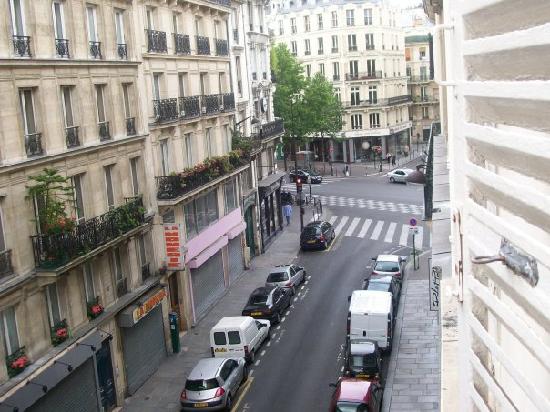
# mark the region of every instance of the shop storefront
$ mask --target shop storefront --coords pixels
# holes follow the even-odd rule
[[[240,235],[229,241],[227,250],[228,260],[228,275],[230,283],[234,282],[237,278],[244,270],[244,263],[242,241],[242,235]]]
[[[256,247],[257,245],[256,238],[255,221],[254,217],[256,212],[256,192],[255,190],[243,198],[244,221],[246,226],[245,233],[245,245],[249,248],[250,256],[255,256],[258,252]]]
[[[200,319],[205,312],[222,296],[225,290],[224,273],[222,255],[222,251],[220,250],[197,268],[190,268],[191,276],[193,300],[196,318]]]
[[[260,227],[262,246],[262,253],[272,241],[277,233],[283,229],[283,225],[282,208],[280,196],[282,181],[284,173],[274,173],[261,180],[258,184],[260,203]]]

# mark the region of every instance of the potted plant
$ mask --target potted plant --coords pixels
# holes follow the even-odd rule
[[[56,346],[68,339],[69,333],[66,319],[64,319],[54,325],[51,329],[51,340],[53,345]]]
[[[87,302],[87,314],[89,319],[94,319],[96,318],[103,313],[104,309],[102,305],[99,304],[99,297],[97,297],[91,301]]]
[[[6,356],[6,363],[8,375],[10,378],[15,376],[22,372],[29,364],[30,362],[28,358],[25,353],[25,349],[26,348],[22,347],[10,355]]]

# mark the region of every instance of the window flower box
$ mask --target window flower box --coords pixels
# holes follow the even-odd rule
[[[52,326],[51,329],[51,339],[53,346],[57,346],[65,341],[69,338],[69,331],[66,319],[64,319]]]
[[[99,304],[99,297],[96,297],[96,298],[88,302],[87,303],[87,315],[89,319],[94,319],[101,315],[102,314],[104,310],[103,306]]]
[[[11,378],[17,375],[23,371],[30,363],[29,359],[26,355],[24,346],[9,355],[5,357],[8,375]]]

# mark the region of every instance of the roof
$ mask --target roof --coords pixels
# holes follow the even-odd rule
[[[350,346],[350,353],[353,355],[365,355],[374,353],[376,349],[376,345],[374,342],[364,341],[351,341]]]
[[[342,378],[340,385],[340,392],[339,401],[355,401],[367,403],[370,395],[369,391],[371,384],[371,382],[364,380],[353,378]]]
[[[400,256],[394,255],[378,255],[377,259],[377,263],[379,261],[396,262],[400,262],[399,261]]]
[[[278,265],[270,270],[269,273],[273,273],[288,272],[290,268],[291,265],[290,264],[288,265]]]
[[[430,35],[414,35],[410,36],[406,36],[405,39],[405,44],[416,43],[428,43],[429,41]]]
[[[215,377],[216,373],[220,366],[227,358],[204,358],[199,360],[197,364],[193,369],[187,378],[192,380],[195,379],[206,379]]]
[[[244,325],[250,321],[251,317],[245,316],[237,316],[233,317],[225,317],[221,318],[218,322],[213,328],[236,328]]]
[[[265,296],[270,294],[275,288],[276,287],[269,287],[263,286],[265,287],[260,287],[255,289],[251,294],[251,296],[254,295],[260,295]]]
[[[386,314],[391,311],[392,299],[392,295],[390,292],[369,290],[357,290],[352,293],[349,310],[352,313],[357,313],[382,314]]]
[[[389,275],[379,276],[374,275],[369,278],[369,283],[386,283],[388,284],[392,282],[393,276]]]

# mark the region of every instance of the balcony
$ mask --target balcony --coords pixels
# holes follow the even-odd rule
[[[433,80],[427,75],[422,75],[418,76],[416,75],[414,76],[408,76],[408,82],[411,83],[427,83]]]
[[[210,47],[209,38],[204,36],[195,36],[196,38],[197,54],[200,55],[210,55]]]
[[[49,234],[42,234],[31,237],[33,245],[36,267],[44,269],[56,269],[79,257],[87,254],[134,229],[145,223],[145,212],[141,198],[133,198],[127,203],[99,216],[93,218],[75,226],[71,231]]]
[[[43,154],[43,150],[41,140],[41,133],[33,133],[25,135],[25,147],[26,153],[28,157],[39,156]]]
[[[178,119],[178,110],[177,103],[178,103],[176,98],[169,98],[167,99],[153,100],[154,115],[158,123],[170,122]]]
[[[178,34],[174,34],[175,52],[178,55],[187,55],[191,54],[191,49],[189,36],[188,35]]]
[[[78,131],[79,127],[77,126],[71,126],[65,128],[66,142],[67,148],[72,148],[80,146],[79,136]]]
[[[303,54],[307,55],[311,55],[311,51],[309,50],[305,50],[305,53]]]
[[[375,49],[375,45],[373,44],[367,44],[366,46],[366,50],[373,50]]]
[[[216,53],[217,56],[227,56],[229,55],[228,46],[228,41],[223,39],[215,39]]]
[[[258,140],[270,139],[270,138],[282,135],[285,132],[283,119],[277,119],[273,121],[263,124],[262,124],[259,132],[251,136],[253,140]]]
[[[399,104],[407,103],[412,101],[411,96],[407,94],[408,95],[403,95],[395,96],[388,98],[388,105],[392,105]]]
[[[437,96],[430,96],[424,95],[426,96],[414,96],[412,99],[414,104],[438,103],[440,101],[439,100]]]
[[[186,97],[179,97],[179,114],[181,118],[185,119],[189,119],[199,117],[201,113],[200,106],[200,96],[190,96]]]
[[[340,79],[340,75],[333,75],[333,81],[339,81]]]
[[[89,41],[89,48],[90,56],[94,59],[102,59],[101,46],[101,42],[93,41]]]
[[[109,127],[109,122],[107,121],[103,121],[105,122],[99,122],[98,125],[99,133],[99,137],[100,141],[104,141],[112,139],[111,138]]]
[[[227,7],[231,7],[231,1],[229,0],[208,0],[212,3]]]
[[[19,57],[31,57],[30,44],[30,36],[19,36],[15,35],[11,38],[13,39],[14,51],[15,55]]]
[[[151,30],[147,29],[148,47],[148,53],[167,53],[167,44],[166,33],[161,31]]]
[[[411,97],[408,95],[403,95],[399,96],[396,96],[388,98],[374,98],[366,100],[360,100],[356,105],[354,101],[350,102],[343,102],[344,107],[350,107],[354,108],[359,107],[375,107],[390,106],[394,105],[407,103],[411,102]]]
[[[69,40],[65,39],[55,39],[55,43],[56,53],[57,56],[63,58],[70,58],[69,49]]]
[[[209,115],[215,114],[219,112],[223,102],[220,101],[220,95],[216,94],[214,95],[203,95],[201,99],[202,107],[202,114]]]
[[[335,47],[331,48],[331,52],[334,53],[338,53],[338,48],[336,47],[337,48],[333,48]]]
[[[234,93],[225,93],[221,95],[223,106],[223,111],[227,111],[234,110],[235,108],[235,104]]]
[[[3,279],[13,274],[13,268],[11,260],[11,249],[7,249],[9,250],[0,251],[0,279]]]
[[[117,44],[117,53],[118,57],[122,60],[126,60],[128,59],[127,44],[120,43],[122,44]]]
[[[137,134],[135,124],[135,117],[128,117],[130,118],[126,118],[126,124],[127,136],[134,136]]]
[[[384,76],[382,76],[382,71],[373,71],[371,72],[366,72],[350,73],[346,73],[345,78],[348,81],[365,80],[380,79]]]

